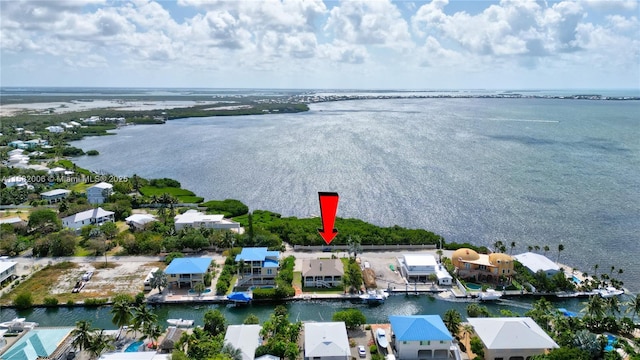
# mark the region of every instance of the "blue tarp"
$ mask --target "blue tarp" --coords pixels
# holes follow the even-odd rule
[[[236,292],[229,294],[226,299],[236,302],[248,302],[252,300],[252,299],[251,295],[243,292]]]

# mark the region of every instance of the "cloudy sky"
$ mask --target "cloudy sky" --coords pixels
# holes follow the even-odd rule
[[[434,0],[425,2],[377,0],[355,1],[289,0],[218,1],[214,0],[180,0],[174,1],[56,0],[34,1],[0,0],[1,86],[86,86],[95,87],[328,88],[440,89],[445,88],[640,88],[640,43],[639,2],[634,0],[527,1],[523,0],[477,1]]]

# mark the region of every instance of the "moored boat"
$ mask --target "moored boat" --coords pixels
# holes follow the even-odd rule
[[[603,289],[597,289],[596,291],[601,297],[605,298],[609,298],[614,296],[618,296],[624,294],[624,290],[620,290],[614,287],[610,286]]]
[[[381,291],[370,290],[365,294],[360,295],[359,298],[363,300],[366,303],[375,304],[379,304],[384,302],[388,296],[388,293]]]
[[[379,327],[376,331],[376,341],[380,347],[385,349],[387,348],[389,343],[388,342],[385,330]]]
[[[167,323],[174,326],[179,327],[192,327],[194,323],[194,320],[182,319],[167,319]]]
[[[498,292],[493,289],[488,289],[484,292],[479,293],[479,299],[482,301],[488,301],[497,300],[501,298],[502,294]]]

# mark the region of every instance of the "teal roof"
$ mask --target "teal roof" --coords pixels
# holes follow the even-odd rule
[[[248,247],[242,249],[241,253],[236,256],[235,260],[238,261],[241,259],[245,261],[264,261],[268,257],[273,257],[278,258],[280,254],[278,251],[268,251],[266,247]]]
[[[40,357],[46,357],[52,354],[56,349],[58,345],[74,328],[69,327],[63,328],[41,329],[33,329],[23,336],[4,353],[1,358],[4,360],[34,360]]]
[[[167,274],[172,274],[176,275],[181,274],[201,274],[206,273],[213,259],[211,258],[205,257],[203,258],[179,258],[173,259],[169,266],[163,271]]]
[[[453,339],[439,315],[416,315],[412,316],[389,316],[392,330],[398,341],[423,341],[427,340],[438,341],[450,341]]]

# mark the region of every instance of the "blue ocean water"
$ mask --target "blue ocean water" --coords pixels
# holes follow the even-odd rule
[[[407,99],[348,101],[313,104],[307,113],[233,117],[193,118],[169,121],[166,125],[131,126],[118,130],[116,136],[87,138],[73,144],[86,150],[97,149],[100,156],[77,158],[78,166],[129,176],[135,173],[146,178],[167,177],[178,179],[183,186],[208,199],[237,198],[248,204],[251,209],[268,209],[282,214],[302,217],[318,214],[317,191],[335,191],[341,195],[338,216],[359,218],[383,226],[397,225],[431,230],[451,241],[489,245],[498,240],[517,243],[515,253],[527,251],[527,246],[550,246],[549,257],[556,260],[558,244],[565,245],[559,261],[591,273],[595,264],[607,271],[612,266],[624,269],[623,279],[628,287],[636,291],[640,289],[640,243],[640,119],[640,102],[548,99]]]

